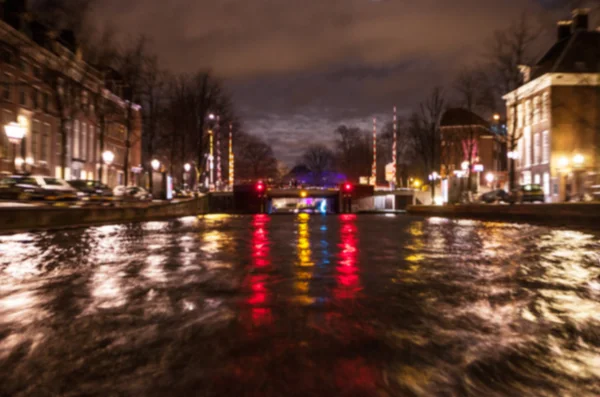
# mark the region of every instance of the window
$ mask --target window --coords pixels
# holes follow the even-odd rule
[[[31,154],[31,156],[34,161],[39,160],[39,154],[38,152],[39,148],[39,144],[41,132],[41,123],[37,120],[33,120],[32,131]]]
[[[533,100],[533,124],[536,124],[540,122],[540,101],[538,96],[535,96]]]
[[[33,71],[34,75],[37,79],[41,79],[42,77],[41,67],[36,66],[34,68],[33,66]]]
[[[540,145],[540,136],[539,132],[534,134],[534,139],[533,154],[534,164],[540,164],[541,162],[542,153],[542,149]],[[538,183],[540,182],[535,182]]]
[[[13,62],[13,56],[12,52],[8,49],[3,49],[1,53],[2,61],[7,64],[12,64]]]
[[[548,172],[545,172],[543,175],[543,189],[546,196],[549,196],[550,194],[550,176]]]
[[[535,174],[534,177],[534,184],[540,185],[541,181],[541,179],[540,174]]]
[[[523,104],[519,104],[517,108],[517,126],[518,128],[522,128],[523,126],[524,117],[523,110]]]
[[[48,112],[49,110],[49,95],[48,93],[44,93],[43,96],[43,108],[44,112]]]
[[[40,160],[44,162],[48,162],[48,149],[50,145],[50,139],[51,133],[50,128],[50,124],[45,123],[44,125],[42,138],[41,141]]]
[[[72,156],[77,159],[81,157],[79,152],[80,146],[80,139],[79,135],[80,133],[80,129],[79,120],[74,120],[73,125],[74,123],[73,132],[73,149]]]
[[[19,103],[20,105],[25,106],[27,105],[26,92],[26,82],[22,80],[21,79],[19,86]]]
[[[5,160],[9,157],[9,153],[10,143],[5,133],[1,133],[0,146],[0,153]],[[9,123],[14,121],[13,113],[5,109],[2,114],[3,119],[1,124],[5,125]]]
[[[34,109],[38,109],[39,107],[39,101],[40,93],[38,88],[34,88],[32,97],[33,101],[33,107]]]
[[[13,80],[12,75],[8,73],[4,73],[4,79],[5,81],[2,88],[2,95],[3,99],[7,101],[11,101],[11,84]]]
[[[548,93],[544,93],[542,97],[541,114],[541,120],[544,121],[548,120],[548,119],[550,112],[549,95]]]
[[[95,143],[94,134],[94,126],[89,124],[88,137],[89,146],[88,151],[88,159],[93,162],[95,158],[94,155],[94,141]]]
[[[532,119],[531,110],[532,112],[531,105],[531,100],[527,100],[525,103],[525,125],[526,127],[531,125]]]
[[[27,62],[23,59],[21,58],[19,61],[19,68],[22,72],[26,74],[28,71],[28,66]]]
[[[531,131],[529,127],[526,127],[524,131],[525,145],[525,159],[524,157],[525,166],[527,167],[531,165],[531,156],[532,152],[531,143]]]
[[[545,164],[549,163],[550,157],[550,144],[549,131],[544,131],[542,134],[542,163]]]
[[[84,122],[82,122],[81,129],[81,158],[84,160],[88,159],[87,158],[87,124]]]

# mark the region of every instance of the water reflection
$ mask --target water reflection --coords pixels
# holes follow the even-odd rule
[[[257,395],[266,396],[299,395],[513,396],[600,395],[600,265],[600,231],[555,230],[532,225],[434,219],[345,215],[325,217],[303,214],[294,217],[244,216],[212,216],[148,223],[0,236],[0,395],[20,396],[96,394],[101,395]]]
[[[350,299],[355,299],[357,292],[361,290],[358,270],[358,265],[357,261],[358,255],[358,239],[357,234],[356,215],[352,214],[345,214],[340,216],[340,242],[339,247],[340,251],[338,265],[336,266],[337,276],[336,274],[337,287],[334,291],[334,297],[339,300]]]
[[[253,228],[251,244],[252,272],[249,276],[248,282],[251,292],[247,302],[251,307],[251,322],[254,327],[266,326],[272,323],[273,317],[270,299],[270,274],[267,269],[271,266],[270,251],[270,244],[268,227],[270,220],[270,216],[263,214],[258,214],[253,217],[252,224]]]

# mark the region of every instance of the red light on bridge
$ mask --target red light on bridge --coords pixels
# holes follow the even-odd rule
[[[259,181],[256,185],[256,190],[259,192],[263,192],[265,190],[265,186],[263,182],[261,181]]]
[[[353,186],[349,183],[345,183],[347,184],[344,184],[344,191],[348,192],[352,191]]]

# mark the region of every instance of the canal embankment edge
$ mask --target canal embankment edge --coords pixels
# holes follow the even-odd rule
[[[115,207],[97,206],[71,207],[51,207],[43,206],[21,207],[0,208],[0,234],[40,230],[69,228],[111,224],[117,224],[148,221],[199,215],[208,213],[208,201],[205,196],[198,198],[169,203],[127,204]]]
[[[600,226],[600,203],[555,203],[550,204],[531,204],[499,205],[477,204],[435,206],[415,205],[407,207],[407,214],[412,215],[432,216],[439,217],[473,219],[511,222],[522,222],[526,221],[533,222],[551,223],[559,225],[576,225],[583,224]]]

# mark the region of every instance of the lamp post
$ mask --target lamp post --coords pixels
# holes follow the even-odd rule
[[[183,180],[183,188],[185,188],[187,183],[186,182],[189,178],[189,174],[191,170],[191,166],[189,163],[185,163],[183,167],[184,171]]]
[[[155,159],[154,158],[151,162],[151,166],[154,171],[158,171],[160,168],[161,164],[159,160]]]
[[[102,153],[102,158],[104,165],[102,166],[106,168],[106,172],[104,172],[104,175],[106,182],[105,182],[108,186],[108,167],[113,163],[115,156],[113,152],[109,150],[107,150]]]
[[[4,126],[6,136],[8,137],[9,142],[13,144],[13,153],[14,171],[16,172],[18,168],[23,167],[25,163],[24,156],[24,145],[22,145],[22,157],[19,159],[22,161],[17,161],[17,147],[24,139],[26,133],[26,129],[20,124],[16,122],[12,122]]]

